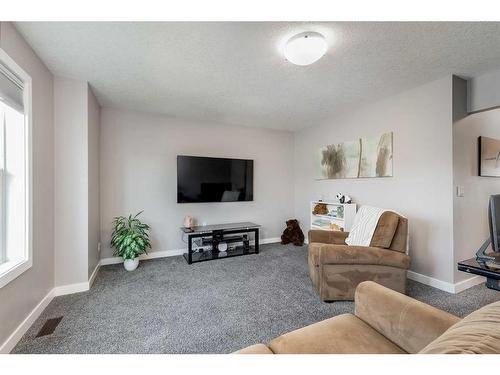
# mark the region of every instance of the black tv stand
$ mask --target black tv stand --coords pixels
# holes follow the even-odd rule
[[[187,252],[183,254],[188,264],[212,260],[251,254],[259,254],[259,233],[260,225],[249,222],[242,223],[235,223],[200,226],[196,226],[192,228],[187,228],[181,227],[181,231],[187,235],[187,243],[188,245]],[[221,251],[219,247],[220,243],[224,243],[228,246],[226,251]],[[251,236],[253,234],[254,245],[250,245]],[[198,251],[195,250],[193,245],[197,245]]]
[[[486,277],[486,282],[485,284],[487,288],[496,290],[500,292],[500,264],[491,262],[486,262],[479,260],[475,258],[470,259],[458,262],[458,270],[461,271]]]

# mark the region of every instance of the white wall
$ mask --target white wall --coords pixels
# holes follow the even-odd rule
[[[113,256],[109,244],[113,216],[126,215],[144,210],[142,219],[152,226],[153,252],[184,248],[179,229],[185,215],[192,215],[200,222],[209,224],[242,221],[252,221],[263,225],[261,238],[279,237],[284,227],[285,220],[293,216],[293,134],[289,132],[254,128],[221,126],[216,124],[197,123],[172,119],[163,116],[109,109],[102,109],[101,116],[101,224],[102,258]],[[176,159],[177,154],[219,157],[249,158],[254,160],[254,202],[245,202],[186,204],[177,204]]]
[[[492,110],[470,115],[454,124],[453,131],[454,181],[455,186],[459,185],[464,187],[464,197],[459,197],[454,193],[454,234],[455,262],[473,257],[485,239],[489,237],[488,220],[487,213],[489,196],[493,194],[500,194],[500,178],[484,177],[478,177],[478,156],[477,137],[483,136],[500,139],[500,109]],[[470,278],[468,274],[455,270],[455,282]]]
[[[468,112],[475,112],[482,111],[500,106],[500,70],[495,70],[473,78],[468,80]]]
[[[55,210],[56,214],[55,225],[56,230],[55,241],[56,252],[55,263],[55,277],[57,286],[67,285],[87,282],[99,261],[98,247],[100,230],[99,165],[100,107],[87,82],[74,80],[66,78],[56,77],[54,87],[55,155]]]
[[[55,137],[55,246],[56,253],[55,260],[55,282],[57,286],[84,282],[88,280],[88,189],[87,110],[87,83],[80,81],[56,77],[54,83],[54,115]]]
[[[33,122],[33,265],[30,269],[8,284],[0,289],[0,346],[54,286],[54,138],[53,115],[53,78],[50,72],[16,30],[10,22],[0,22],[0,47],[24,69],[32,77],[33,93],[32,98]]]
[[[357,110],[351,114],[330,120],[322,126],[305,129],[297,133],[295,139],[295,214],[305,225],[309,225],[309,200],[333,197],[338,191],[351,195],[357,204],[364,204],[393,209],[408,217],[410,232],[410,254],[412,258],[411,270],[447,282],[453,282],[453,247],[452,150],[452,77],[450,76],[413,89]],[[314,174],[314,156],[318,148],[324,145],[357,139],[362,136],[376,136],[389,131],[394,132],[394,177],[316,181]]]
[[[99,182],[99,154],[100,150],[99,146],[100,140],[100,107],[89,86],[88,89],[88,156],[88,277],[90,277],[98,263],[100,255],[98,252],[98,247],[100,232],[100,214],[99,209],[100,205]]]

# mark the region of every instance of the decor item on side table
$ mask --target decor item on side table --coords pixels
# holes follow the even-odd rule
[[[348,204],[352,203],[352,198],[347,195],[345,195],[339,192],[338,194],[337,192],[336,198],[340,203],[344,204]]]
[[[353,178],[376,177],[391,177],[393,174],[393,132],[388,132],[378,137],[364,138],[360,138],[354,141],[344,142],[327,145],[321,148],[317,155],[317,179],[336,179]]]
[[[132,271],[136,269],[139,263],[139,254],[147,253],[146,249],[151,247],[148,232],[150,229],[149,225],[142,223],[137,217],[144,211],[142,211],[132,217],[130,214],[128,217],[120,216],[114,218],[114,229],[111,241],[111,247],[115,248],[114,256],[122,257],[124,261],[124,268],[128,271]]]
[[[314,206],[312,213],[315,215],[327,215],[328,213],[327,205],[325,203],[319,202]]]
[[[286,244],[292,243],[296,246],[302,246],[304,242],[304,236],[303,232],[300,227],[298,220],[294,219],[286,220],[286,227],[281,237],[281,244],[285,245]]]

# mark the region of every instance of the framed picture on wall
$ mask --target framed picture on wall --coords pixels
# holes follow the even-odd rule
[[[327,145],[319,149],[316,155],[315,163],[317,180],[328,179],[360,178],[371,177],[393,177],[393,133],[389,132],[375,137],[363,137],[356,140]]]
[[[500,140],[481,136],[478,139],[478,175],[485,177],[500,177]]]

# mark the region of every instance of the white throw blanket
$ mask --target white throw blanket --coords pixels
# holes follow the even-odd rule
[[[369,246],[370,244],[377,225],[380,218],[383,213],[389,210],[365,205],[360,207],[354,218],[353,225],[349,234],[345,241],[349,246]]]

